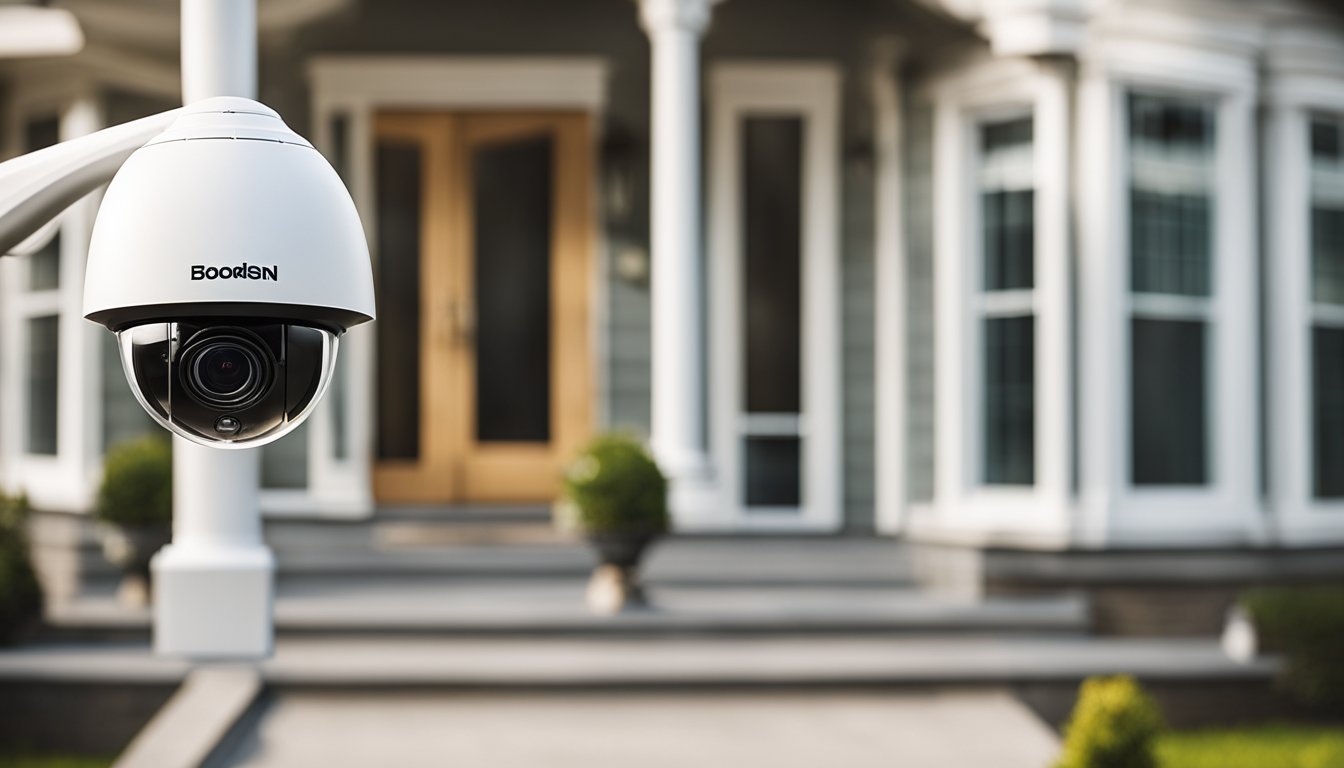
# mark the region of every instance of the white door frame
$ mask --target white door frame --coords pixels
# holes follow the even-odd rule
[[[749,530],[834,531],[843,524],[839,300],[839,137],[840,68],[832,63],[756,62],[716,64],[710,74],[709,282],[710,396],[711,454],[721,481],[720,518],[704,521],[704,528]],[[743,118],[754,115],[798,116],[803,120],[801,258],[802,264],[801,415],[742,413],[742,284],[740,139]],[[802,439],[801,507],[748,512],[743,503],[741,439],[750,426],[762,434],[798,434]]]
[[[312,103],[311,140],[320,151],[344,169],[369,242],[377,243],[373,122],[379,110],[581,110],[593,115],[594,135],[600,131],[606,96],[607,66],[599,57],[494,57],[344,55],[315,57],[308,66]],[[344,456],[335,456],[334,398],[327,397],[312,414],[308,438],[308,486],[301,490],[262,490],[261,505],[266,514],[361,518],[371,516],[374,506],[371,477],[374,450],[376,335],[368,325],[354,328],[341,339],[345,392],[343,402],[347,449]],[[603,259],[595,257],[591,291],[591,324],[595,397],[606,391],[602,368],[605,295]],[[345,146],[338,146],[331,125],[338,116],[347,122]],[[594,248],[599,256],[605,253],[601,227],[595,224]],[[594,413],[606,413],[598,401]]]

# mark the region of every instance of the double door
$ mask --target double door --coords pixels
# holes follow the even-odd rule
[[[377,269],[379,297],[375,495],[380,502],[548,501],[557,493],[561,465],[591,432],[593,394],[589,310],[593,231],[590,182],[592,151],[587,115],[569,113],[406,113],[380,113],[376,122]]]

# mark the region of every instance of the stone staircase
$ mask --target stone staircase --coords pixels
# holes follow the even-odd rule
[[[266,539],[278,558],[276,619],[279,636],[587,636],[591,637],[925,635],[1083,635],[1089,630],[1087,602],[1067,594],[958,600],[921,592],[912,582],[908,557],[897,540],[872,537],[670,537],[651,551],[643,572],[651,606],[613,617],[594,616],[584,608],[583,591],[595,561],[586,544],[556,533],[544,510],[532,508],[430,510],[390,509],[364,522],[267,521]],[[80,555],[86,568],[79,595],[52,613],[52,623],[64,638],[144,639],[148,634],[149,613],[120,607],[113,597],[117,577],[102,561],[91,532]]]

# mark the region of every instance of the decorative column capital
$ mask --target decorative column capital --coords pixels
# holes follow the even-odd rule
[[[714,0],[638,0],[640,8],[640,20],[647,34],[652,35],[667,31],[687,31],[698,35],[702,33],[708,24]]]

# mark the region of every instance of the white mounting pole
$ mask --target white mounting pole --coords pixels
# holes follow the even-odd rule
[[[199,658],[244,658],[269,656],[273,645],[272,617],[274,558],[262,540],[259,506],[260,449],[216,450],[174,436],[173,542],[162,550],[152,564],[154,580],[155,651],[161,654]],[[183,104],[215,96],[256,97],[256,0],[181,0]]]

